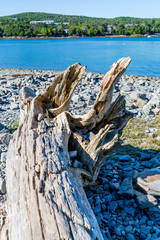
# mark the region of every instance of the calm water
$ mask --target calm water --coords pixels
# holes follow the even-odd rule
[[[0,68],[18,68],[50,70],[65,70],[70,65],[76,62],[80,62],[83,65],[87,65],[87,71],[105,73],[115,61],[122,57],[129,56],[133,59],[126,73],[126,74],[130,74],[142,76],[149,76],[160,77],[160,37],[155,38],[112,38],[103,39],[105,38],[91,39],[57,39],[49,40],[51,39],[43,40],[4,40],[0,41]]]

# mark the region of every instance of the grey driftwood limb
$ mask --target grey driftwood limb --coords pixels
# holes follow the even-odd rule
[[[77,63],[73,65],[54,79],[53,83],[49,86],[43,94],[36,96],[32,90],[26,87],[22,89],[20,96],[20,119],[19,126],[10,143],[8,152],[6,169],[7,181],[7,215],[0,233],[0,239],[7,240],[62,240],[66,239],[85,240],[101,240],[103,239],[99,226],[85,194],[83,186],[89,185],[95,182],[101,167],[105,163],[107,156],[119,143],[119,138],[126,123],[131,118],[131,114],[125,110],[125,101],[123,96],[119,96],[112,104],[112,96],[115,85],[130,63],[131,59],[127,56],[114,63],[104,78],[101,88],[94,105],[88,113],[82,116],[75,116],[68,112],[69,105],[72,94],[77,84],[80,80],[86,68]],[[77,149],[77,159],[81,163],[81,167],[74,167],[69,152]],[[90,141],[84,140],[83,136],[89,132],[93,132],[94,136]]]

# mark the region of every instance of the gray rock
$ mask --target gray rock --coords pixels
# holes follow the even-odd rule
[[[136,240],[135,236],[133,235],[135,234],[129,234],[131,233],[127,234],[126,235],[126,240]]]
[[[7,152],[2,152],[1,155],[1,161],[2,163],[6,163],[7,156]]]
[[[75,159],[73,162],[73,165],[71,165],[75,168],[82,168],[83,164]]]
[[[111,210],[115,211],[117,209],[118,205],[116,201],[112,201],[108,204],[108,208]]]
[[[10,106],[11,111],[12,110],[16,110],[19,109],[19,104],[18,103],[14,103],[12,102]]]
[[[122,183],[120,187],[120,189],[118,193],[120,195],[122,195],[132,197],[134,196],[134,191],[132,183],[132,178],[125,178]]]
[[[129,92],[133,90],[132,89],[131,86],[127,85],[125,85],[120,89],[125,92]]]
[[[8,133],[3,133],[5,134],[1,134],[0,137],[0,144],[4,144],[8,145],[13,136],[12,135]]]
[[[154,207],[149,207],[151,208],[147,209],[148,216],[149,214],[150,219],[158,223],[159,225],[160,223],[160,206],[152,206]]]
[[[45,120],[45,123],[47,127],[54,127],[55,126],[55,122],[53,121]]]
[[[149,131],[153,133],[157,132],[159,130],[156,128],[149,128]]]
[[[101,213],[101,202],[99,196],[97,196],[95,200],[95,206],[93,210],[96,215],[99,215],[97,214]]]
[[[146,222],[148,218],[144,215],[143,215],[139,222],[140,224],[144,225]]]
[[[111,182],[110,185],[111,189],[114,190],[119,191],[120,185],[118,182],[116,183]]]
[[[0,131],[6,128],[1,122],[0,124]]]
[[[148,195],[145,195],[137,197],[137,200],[140,208],[143,209],[147,208],[152,207],[152,206],[157,204],[157,202],[156,198],[152,197],[154,196]]]
[[[3,128],[0,132],[0,134],[5,133],[10,133],[9,129],[7,128]]]
[[[154,165],[159,166],[160,164],[160,155],[156,155],[155,157],[150,160],[151,164]]]
[[[133,227],[131,225],[127,225],[129,226],[125,227],[125,232],[128,233],[132,231]]]
[[[140,155],[140,160],[143,160],[141,161],[146,160],[147,160],[151,159],[151,155],[143,152],[140,153],[141,157]]]
[[[110,195],[105,196],[105,200],[106,202],[110,202],[112,199],[112,194],[108,194]]]
[[[119,160],[120,161],[131,161],[133,159],[128,155],[119,155],[117,156]]]
[[[124,206],[124,211],[128,213],[129,214],[134,217],[135,211],[135,209],[133,207],[129,206],[125,207]]]
[[[146,170],[142,172],[137,175],[137,185],[141,188],[145,190],[148,194],[156,196],[160,196],[160,168],[152,168],[154,169]]]
[[[138,174],[138,171],[136,170],[133,170],[126,172],[124,175],[125,178],[136,178]]]
[[[129,96],[130,98],[131,99],[133,100],[131,101],[137,101],[137,99],[139,95],[139,93],[135,91],[131,92]]]
[[[149,109],[147,105],[144,105],[142,109],[142,112],[146,115],[150,115],[151,114],[151,110]]]
[[[122,232],[119,227],[117,227],[114,229],[114,233],[118,236],[122,236]]]
[[[79,95],[73,95],[72,97],[72,101],[77,102],[79,101]]]
[[[43,114],[39,113],[37,117],[37,121],[40,121],[44,119],[44,118]]]
[[[69,155],[71,159],[78,157],[77,156],[77,150],[73,150],[75,151],[69,151]]]
[[[145,233],[140,233],[139,238],[139,239],[144,240],[146,240],[146,236],[147,237]]]
[[[0,190],[2,194],[5,194],[6,192],[6,180],[1,178],[0,179]]]
[[[147,102],[144,100],[140,98],[138,98],[136,103],[135,104],[138,108],[142,108],[145,104],[146,105]]]
[[[154,133],[150,133],[147,135],[151,138],[155,138],[155,134]]]

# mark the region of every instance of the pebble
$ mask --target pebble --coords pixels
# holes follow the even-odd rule
[[[121,195],[132,197],[134,196],[134,191],[132,183],[132,178],[125,178],[121,184],[120,186],[120,190],[119,190],[118,194]]]
[[[6,152],[2,152],[1,155],[1,161],[2,163],[6,163],[7,155],[7,150]]]

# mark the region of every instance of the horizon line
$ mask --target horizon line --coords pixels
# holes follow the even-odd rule
[[[23,12],[11,14],[2,16],[0,16],[0,18],[5,17],[14,16],[12,15],[17,15],[25,13],[39,13],[52,14],[66,16],[73,16],[84,17],[93,18],[108,19],[123,18],[128,18],[126,17],[131,18],[146,19],[160,19],[160,18],[156,17],[157,18],[153,17],[142,17],[128,16],[124,16],[110,17],[106,18],[108,17],[96,17],[92,16],[80,15],[64,14],[58,13],[42,12],[36,11],[30,12],[26,11],[28,12]]]

